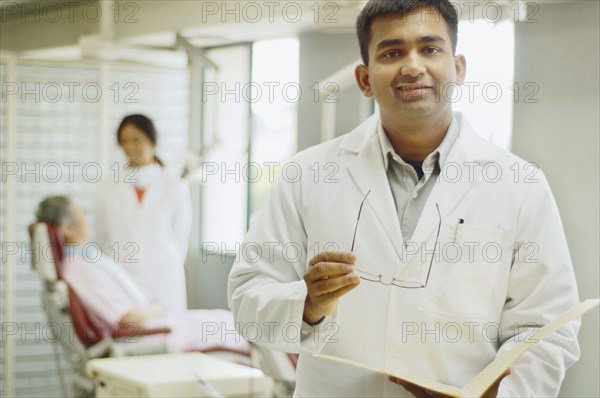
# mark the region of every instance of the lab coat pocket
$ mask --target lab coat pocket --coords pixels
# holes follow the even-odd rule
[[[432,266],[428,285],[420,291],[419,302],[419,310],[451,316],[468,318],[487,319],[495,316],[499,298],[504,290],[502,274],[503,264],[510,255],[505,250],[503,231],[492,227],[466,224],[461,223],[456,226],[444,225]]]

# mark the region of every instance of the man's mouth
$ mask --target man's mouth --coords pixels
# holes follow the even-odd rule
[[[414,92],[418,92],[426,90],[432,90],[434,86],[423,85],[419,84],[421,85],[402,85],[397,87],[400,91],[409,93]]]

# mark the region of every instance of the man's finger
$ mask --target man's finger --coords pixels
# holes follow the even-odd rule
[[[401,379],[399,379],[393,376],[389,376],[388,379],[393,382],[400,385],[404,388],[414,396],[418,398],[448,398],[449,396],[445,394],[439,393],[419,386]]]
[[[396,383],[400,385],[404,388],[415,397],[418,398],[431,398],[431,396],[423,389],[410,383],[402,383],[400,380]]]
[[[312,258],[309,262],[309,268],[321,262],[334,262],[349,263],[353,264],[356,259],[354,253],[345,251],[326,251],[318,254]]]
[[[330,294],[334,296],[335,298],[339,298],[344,295],[351,290],[358,286],[360,282],[360,278],[358,278],[355,283],[349,284],[341,288]]]
[[[353,266],[349,264],[337,262],[321,262],[310,268],[305,275],[307,280],[313,281],[317,281],[323,279],[323,278],[328,279],[334,278],[337,276],[342,276],[349,273],[353,271]]]
[[[352,273],[353,274],[347,274],[341,277],[322,280],[313,283],[313,294],[318,297],[333,294],[339,290],[351,286],[353,287],[359,284],[360,278],[356,274]]]

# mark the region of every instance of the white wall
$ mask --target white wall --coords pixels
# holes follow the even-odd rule
[[[538,163],[548,178],[559,206],[579,287],[581,299],[599,297],[599,176],[599,52],[598,42],[600,9],[598,1],[575,1],[564,4],[542,4],[536,16],[538,23],[516,25],[515,81],[520,83],[533,82],[539,86],[538,103],[516,103],[514,109],[513,152],[529,161]],[[598,342],[599,312],[597,307],[594,312],[584,317],[579,339],[582,347],[581,360],[569,370],[560,396],[600,397],[598,376],[600,352]]]
[[[327,77],[360,57],[360,53],[355,33],[332,34],[316,32],[307,32],[299,35],[300,51],[300,65],[299,76],[300,86],[305,94],[301,98],[298,105],[298,151],[321,142],[321,113],[323,102],[325,98],[321,96],[315,100],[313,88],[316,82],[333,83],[339,88],[339,82],[323,82]],[[342,134],[351,130],[361,122],[358,110],[362,95],[356,87],[350,89],[337,91],[331,99],[338,101],[336,105],[336,135]]]

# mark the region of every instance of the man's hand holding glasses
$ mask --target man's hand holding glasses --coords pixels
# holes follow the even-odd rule
[[[338,251],[336,252],[321,252],[311,259],[304,277],[308,292],[304,307],[303,320],[309,324],[316,324],[324,317],[333,313],[337,307],[339,298],[360,284],[360,279],[358,275],[354,273],[354,266],[356,258],[352,252]]]

